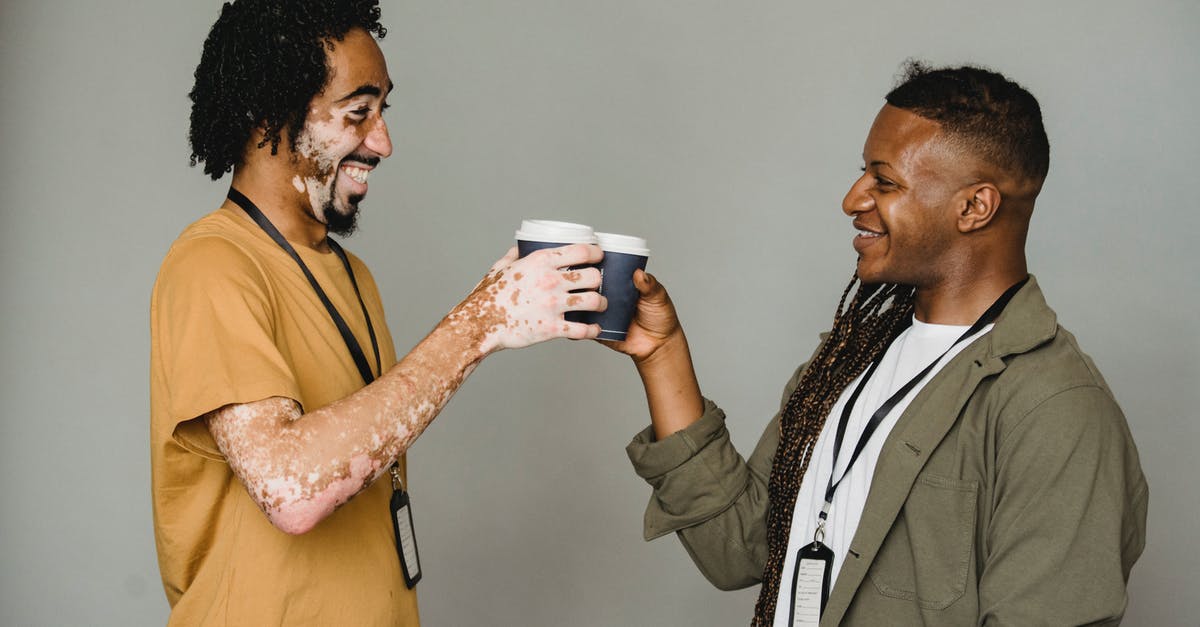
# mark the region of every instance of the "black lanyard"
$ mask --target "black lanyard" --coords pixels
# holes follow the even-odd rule
[[[372,370],[357,340],[342,317],[296,251],[262,212],[247,197],[231,187],[227,197],[244,210],[298,265],[306,277],[337,328],[356,365],[365,384],[370,384],[376,376]],[[393,493],[390,503],[398,556],[406,587],[412,589],[422,577],[415,539],[409,496],[405,490],[400,476],[398,464],[394,463],[389,470],[392,478]],[[326,242],[341,261],[349,276],[364,316],[375,357],[376,370],[382,374],[378,342],[353,271],[345,252],[335,240],[327,237]]]
[[[851,412],[867,382],[871,377],[882,360],[883,354],[871,364],[848,399],[844,407],[837,427],[833,455],[833,463],[825,495],[824,505],[819,515],[818,532],[823,540],[823,528],[837,488],[849,472],[878,426],[900,401],[912,391],[954,347],[980,331],[996,319],[1019,289],[1028,281],[1027,277],[1007,289],[947,350],[898,390],[875,411],[862,433],[842,476],[836,482],[832,479],[836,470],[836,465]]]
[[[237,190],[231,187],[227,197],[244,210],[298,265],[316,293],[342,337],[366,385],[370,383],[376,378],[356,338],[345,321],[293,247],[253,202]],[[378,342],[354,274],[345,251],[334,239],[326,237],[326,241],[335,254],[339,257],[348,274],[363,313],[374,353],[376,370],[382,372]]]

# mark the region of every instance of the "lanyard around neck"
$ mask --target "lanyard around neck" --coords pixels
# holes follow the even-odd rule
[[[1020,288],[1028,281],[1027,277],[1007,289],[950,347],[886,400],[873,414],[863,431],[848,463],[840,478],[835,482],[833,478],[851,412],[866,384],[882,360],[884,350],[878,359],[874,360],[862,377],[844,406],[837,427],[833,455],[833,463],[825,495],[824,505],[819,515],[818,533],[823,537],[823,523],[827,518],[837,487],[848,474],[869,440],[881,422],[912,389],[929,374],[940,361],[957,345],[978,333],[995,320]]]
[[[360,345],[347,324],[296,251],[255,204],[237,190],[231,187],[227,197],[244,210],[298,265],[327,311],[342,337],[366,385],[371,383],[376,376],[369,364]],[[326,241],[335,254],[339,257],[348,274],[363,313],[374,353],[376,370],[381,372],[380,353],[376,336],[358,285],[346,253],[336,241],[327,237]]]

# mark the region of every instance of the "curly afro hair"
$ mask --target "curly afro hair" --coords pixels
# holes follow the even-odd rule
[[[326,50],[353,28],[361,28],[381,39],[387,34],[380,22],[379,0],[238,0],[225,3],[205,42],[200,62],[195,71],[195,84],[189,95],[193,104],[190,119],[191,166],[204,162],[204,172],[216,180],[241,163],[254,126],[261,125],[266,134],[257,149],[270,144],[272,154],[276,154],[284,128],[293,146],[306,118],[308,104],[324,87],[328,78]]]

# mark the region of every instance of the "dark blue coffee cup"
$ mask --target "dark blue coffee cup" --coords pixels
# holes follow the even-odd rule
[[[595,233],[605,254],[599,266],[602,274],[602,282],[599,292],[608,299],[607,309],[602,312],[584,312],[583,322],[600,324],[602,330],[597,339],[624,341],[636,312],[639,295],[634,285],[632,277],[636,270],[645,268],[648,260],[649,250],[645,239],[632,236],[607,233]]]

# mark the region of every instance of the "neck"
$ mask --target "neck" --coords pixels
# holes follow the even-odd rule
[[[315,218],[307,206],[308,198],[281,177],[262,177],[252,169],[241,169],[235,171],[231,185],[254,203],[289,242],[323,252],[330,251],[327,242],[327,227]],[[228,198],[223,205],[250,220],[243,210]]]
[[[926,287],[918,287],[915,294],[914,311],[917,320],[925,323],[964,326],[973,324],[1006,290],[1027,276],[1026,266],[1022,263],[1017,267],[974,276],[967,282],[947,283]]]

